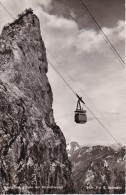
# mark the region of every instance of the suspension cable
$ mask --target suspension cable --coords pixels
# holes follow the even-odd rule
[[[118,52],[113,45],[109,39],[100,26],[92,14],[91,11],[90,11],[82,0],[79,0],[81,7],[82,5],[83,10],[87,10],[86,11],[90,18],[94,23],[98,30],[100,30],[100,32],[102,36],[106,42],[110,47],[113,52],[120,62],[125,69],[125,62],[124,61]]]
[[[107,127],[105,127],[105,125],[101,122],[99,118],[97,118],[95,114],[91,111],[87,105],[85,103],[85,106],[87,109],[94,117],[101,125],[109,134],[117,143],[121,148],[121,145],[120,144],[115,137],[111,134]]]
[[[103,117],[101,111],[99,110],[93,102],[88,96],[85,91],[81,88],[80,87],[77,83],[76,85],[77,87],[81,92],[82,90],[82,92],[88,100],[93,106],[95,109],[95,111],[96,109],[99,114],[99,116],[100,114],[102,119]],[[61,63],[58,62],[58,63],[66,75],[72,82],[76,82],[75,81],[68,73],[69,72],[66,72]],[[55,62],[56,64],[57,62],[57,60],[56,60],[54,55],[52,55],[52,51],[48,49],[47,50],[48,53],[51,57],[51,59],[52,57]],[[99,118],[98,116],[97,118]]]
[[[48,60],[49,63],[57,73],[62,79],[74,94],[75,96],[77,94],[74,90],[64,78],[57,70],[54,65],[49,61],[51,60]],[[109,134],[112,138],[113,137],[114,140],[121,146],[119,143],[109,131],[103,124],[95,115],[88,107],[88,106],[85,105],[88,110],[94,117],[102,126]],[[14,19],[13,17],[1,2],[0,0],[0,4],[10,16]]]
[[[78,0],[80,1],[80,5],[84,6],[82,8],[84,7],[90,17],[93,21],[95,25],[100,31],[101,34],[105,40],[108,45],[109,45],[113,52],[121,63],[124,68],[125,68],[125,63],[123,59],[122,58],[113,45],[106,35],[102,29],[93,16],[87,7],[82,0]],[[14,18],[8,10],[3,4],[0,0],[0,4],[5,10],[5,11],[8,13],[9,17],[10,15],[13,20]]]
[[[0,0],[0,4],[8,14],[13,20],[14,18],[8,10],[3,4]]]
[[[87,109],[93,116],[101,125],[109,134],[117,143],[121,148],[121,145],[120,144],[116,139],[110,132],[106,126],[105,128],[105,125],[101,122],[99,118],[97,118],[95,114],[91,111],[87,105],[85,103],[85,106]],[[49,63],[57,73],[63,80],[75,95],[76,95],[76,93],[73,89],[68,83],[67,81],[66,83],[66,81],[63,77],[57,70],[54,65],[49,61],[51,60],[48,60]]]
[[[121,148],[121,146],[120,144],[116,139],[105,126],[100,120],[89,108],[85,103],[85,106],[87,109],[92,115],[101,125],[109,134],[117,143]],[[60,75],[62,74],[59,74],[59,73],[56,69],[54,65],[53,64],[53,69],[56,71],[65,82],[66,83],[66,80]],[[69,87],[69,88],[73,90],[68,83],[67,84]],[[49,53],[49,49],[48,52],[54,59],[54,56],[53,56]],[[51,65],[52,67],[52,64],[49,62]],[[67,72],[65,71],[64,71],[65,73]],[[80,90],[82,91],[81,88]],[[75,95],[75,90],[74,93]],[[49,61],[49,60],[48,59],[48,61]]]
[[[69,84],[59,72],[58,70],[57,72],[57,70],[53,64],[51,63],[49,59],[48,60],[49,63],[56,72],[62,79],[70,89],[74,94],[75,96],[76,94],[76,93],[73,89]]]

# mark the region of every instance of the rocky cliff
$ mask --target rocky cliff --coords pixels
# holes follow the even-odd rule
[[[125,149],[124,147],[120,148],[116,151],[110,147],[106,146],[101,146],[99,145],[90,147],[88,146],[82,147],[78,145],[75,141],[74,143],[74,147],[75,145],[80,147],[79,148],[75,150],[75,146],[73,152],[73,141],[72,144],[68,144],[72,147],[68,147],[68,151],[69,157],[73,165],[73,175],[75,186],[76,192],[80,194],[124,194],[125,192]]]
[[[4,27],[0,39],[0,194],[11,193],[11,194],[20,193],[60,193],[73,193],[73,184],[71,178],[71,165],[67,156],[65,139],[61,130],[56,124],[54,120],[52,106],[53,97],[50,85],[46,74],[48,70],[48,65],[46,57],[46,50],[41,36],[39,19],[33,14],[32,10],[27,10],[25,13],[20,15],[19,18],[12,23]]]
[[[76,142],[74,141],[67,144],[67,149],[68,157],[70,157],[74,154],[76,150],[80,149],[82,147]]]

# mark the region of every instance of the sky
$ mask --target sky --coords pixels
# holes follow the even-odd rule
[[[69,84],[76,93],[82,97],[87,106],[109,131],[110,135],[87,109],[87,116],[88,120],[86,124],[76,124],[74,121],[74,112],[76,108],[77,98],[72,91],[48,63],[48,73],[47,75],[53,91],[53,105],[55,121],[60,127],[66,139],[66,142],[76,141],[82,145],[94,145],[99,144],[104,145],[117,144],[113,137],[120,143],[123,145],[126,143],[126,136],[125,131],[126,123],[125,119],[126,115],[125,108],[125,102],[126,96],[125,91],[125,69],[117,58],[101,35],[98,29],[94,25],[92,21],[78,0],[21,0],[0,0],[9,12],[10,16],[0,5],[0,32],[5,24],[12,21],[11,14],[14,18],[26,8],[31,7],[40,20],[41,30],[41,34],[47,50],[47,58],[54,65],[57,70]],[[124,51],[125,45],[125,37],[124,33],[125,21],[125,9],[124,0],[82,0],[86,5],[102,29],[114,46],[124,61],[125,55]],[[114,137],[110,136],[111,133]]]

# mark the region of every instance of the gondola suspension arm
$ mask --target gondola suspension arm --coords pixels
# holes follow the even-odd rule
[[[84,104],[86,103],[82,100],[82,96],[81,98],[77,93],[76,95],[77,97],[79,101],[80,101]]]

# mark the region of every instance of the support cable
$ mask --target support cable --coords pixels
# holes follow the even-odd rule
[[[70,89],[74,94],[75,96],[76,94],[76,93],[73,89],[69,84],[59,72],[58,70],[57,72],[57,70],[53,64],[51,63],[49,59],[48,60],[49,63],[55,71],[62,79]]]
[[[94,23],[95,25],[98,29],[98,31],[99,29],[102,36],[106,42],[110,47],[113,52],[120,62],[125,69],[125,62],[124,61],[118,52],[113,45],[109,39],[100,26],[94,17],[85,4],[82,0],[79,0],[80,4],[85,11],[86,9],[86,11],[88,14],[90,18]]]
[[[85,103],[85,106],[87,109],[94,117],[101,125],[108,133],[117,143],[121,148],[121,145],[117,140],[110,132],[106,126],[105,128],[105,125],[98,119],[100,118],[97,118],[95,114],[91,111],[87,105]]]
[[[89,108],[86,104],[84,104],[87,109],[93,116],[101,125],[109,134],[116,142],[121,148],[121,146],[120,144],[116,139],[110,132],[106,126],[105,128],[105,126],[96,116]],[[63,80],[74,94],[77,96],[77,94],[73,89],[68,83],[67,81],[66,83],[66,81],[63,77],[57,70],[54,65],[49,61],[51,60],[48,60],[49,63],[57,73]]]
[[[8,14],[13,20],[14,18],[8,10],[3,4],[0,0],[0,4]]]
[[[95,115],[88,107],[86,104],[85,106],[88,110],[94,117],[101,125],[109,134],[117,143],[121,146],[119,143],[109,131],[103,124]],[[75,95],[77,96],[77,94],[74,90],[64,78],[57,70],[54,65],[49,61],[51,60],[48,60],[49,63],[53,68],[56,72],[62,79],[74,94]],[[14,19],[13,17],[3,4],[2,4],[0,0],[0,4],[10,16]]]

